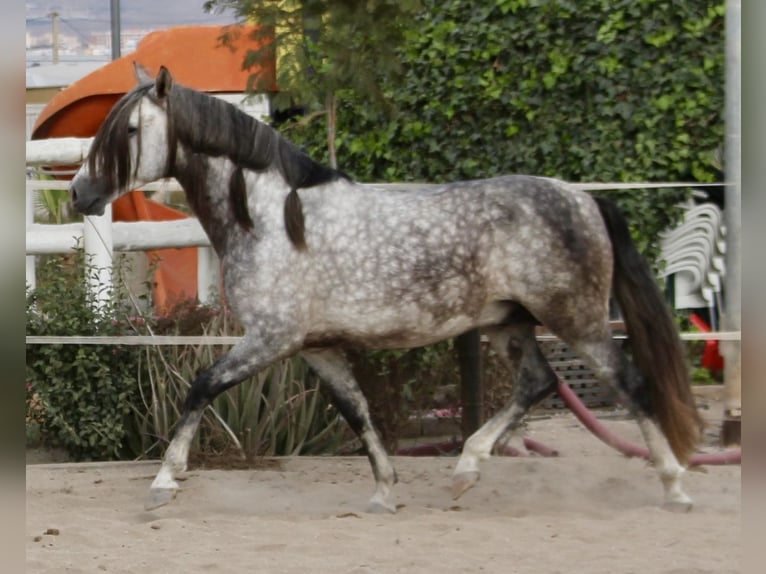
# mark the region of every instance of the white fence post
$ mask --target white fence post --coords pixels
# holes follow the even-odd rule
[[[742,213],[741,193],[742,189],[741,162],[741,0],[726,0],[725,37],[726,72],[725,85],[725,152],[724,165],[725,179],[729,184],[725,189],[725,215],[728,232],[726,257],[728,272],[725,278],[725,307],[721,322],[724,329],[741,330],[741,218]],[[741,443],[742,396],[741,383],[741,341],[723,345],[723,353],[725,360],[724,376],[725,400],[724,421],[721,434],[722,442],[727,445]]]
[[[207,304],[214,304],[216,295],[220,292],[219,286],[220,282],[219,263],[218,258],[214,250],[210,247],[198,247],[197,286],[198,284],[198,299],[200,303]]]
[[[35,261],[36,259],[34,255],[26,255],[26,270],[25,268],[26,283],[27,287],[33,291],[36,287],[36,274]],[[28,189],[24,192],[26,193],[26,214],[25,212],[27,233],[29,232],[30,227],[34,222],[34,209],[33,192]]]
[[[108,205],[103,216],[89,216],[84,218],[83,237],[83,244],[86,261],[86,279],[98,309],[110,300],[112,289],[113,240],[112,235],[112,207]]]

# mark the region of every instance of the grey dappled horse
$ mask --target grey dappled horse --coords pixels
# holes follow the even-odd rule
[[[203,412],[215,396],[278,360],[299,353],[321,377],[334,403],[366,447],[376,484],[369,510],[396,512],[392,488],[397,476],[369,416],[368,407],[344,355],[344,344],[372,348],[401,348],[425,345],[480,327],[508,366],[513,380],[512,400],[466,441],[453,475],[453,494],[456,498],[479,481],[479,460],[487,459],[497,438],[518,426],[526,411],[556,388],[557,380],[535,340],[535,327],[542,323],[581,355],[600,377],[616,388],[637,419],[671,506],[689,508],[692,504],[679,479],[699,437],[700,421],[692,398],[682,346],[674,323],[651,273],[632,244],[625,221],[612,203],[576,190],[559,180],[518,175],[454,183],[407,193],[359,185],[344,174],[313,161],[271,128],[220,100],[174,83],[164,66],[153,80],[137,65],[138,86],[115,104],[95,137],[88,158],[71,182],[70,193],[76,209],[87,214],[103,214],[105,205],[123,193],[160,178],[176,177],[222,262],[226,299],[247,332],[238,344],[192,382],[177,429],[150,490],[147,509],[167,504],[177,492],[176,474],[185,470],[191,441]],[[611,338],[607,304],[612,288],[623,311],[636,367]]]

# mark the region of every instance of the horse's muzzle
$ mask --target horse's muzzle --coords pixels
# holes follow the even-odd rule
[[[74,207],[77,211],[86,215],[104,215],[106,204],[107,202],[105,198],[93,192],[92,188],[82,181],[75,178],[71,183],[69,187],[69,193]]]

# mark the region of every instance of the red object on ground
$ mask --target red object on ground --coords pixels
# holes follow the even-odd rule
[[[460,454],[464,442],[453,437],[451,440],[434,443],[421,444],[410,447],[403,447],[397,450],[396,454],[403,456],[435,456]],[[530,452],[534,452],[547,457],[558,456],[558,452],[535,440],[523,437],[524,447]],[[431,410],[430,413],[438,418],[444,417],[459,418],[462,412],[462,407],[450,407]],[[511,446],[505,445],[498,449],[498,454],[505,456],[520,457],[526,457],[527,453]]]
[[[396,455],[403,456],[438,456],[455,454],[459,454],[462,448],[463,440],[452,439],[454,440],[437,443],[432,443],[408,447],[404,447],[397,450]],[[558,451],[552,449],[537,441],[524,437],[524,444],[528,451],[537,453],[546,457],[554,457],[559,455]],[[506,446],[501,449],[499,454],[506,456],[524,457],[526,454],[513,447]]]
[[[724,361],[719,352],[719,340],[710,340],[705,342],[705,348],[701,362],[702,365],[710,371],[721,372],[724,367]],[[711,327],[697,314],[691,313],[689,319],[692,324],[699,330],[704,333],[708,333],[712,331]]]
[[[222,46],[218,40],[227,28],[220,26],[180,26],[152,32],[141,41],[135,51],[110,62],[58,93],[41,112],[34,127],[32,138],[93,137],[115,102],[135,86],[134,62],[138,62],[154,75],[163,64],[172,72],[175,81],[192,88],[211,93],[234,93],[245,92],[250,74],[258,74],[260,82],[276,90],[274,58],[264,60],[250,70],[244,70],[242,65],[248,51],[258,50],[263,44],[247,37],[258,28],[246,25],[230,47]],[[154,294],[155,312],[162,313],[169,310],[178,299],[197,296],[197,248],[157,250],[146,254],[151,258],[161,258],[156,267]],[[131,192],[113,202],[113,220],[118,221],[162,221],[189,217],[183,213],[149,200],[141,192]]]

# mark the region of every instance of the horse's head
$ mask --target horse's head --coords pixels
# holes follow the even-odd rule
[[[151,78],[137,63],[136,70],[138,86],[121,98],[110,111],[93,140],[88,157],[74,177],[69,188],[74,208],[87,215],[100,215],[104,213],[105,206],[121,194],[161,178],[168,176],[174,159],[170,157],[168,142],[168,125],[167,104],[173,81],[169,71],[163,66],[155,78]]]

